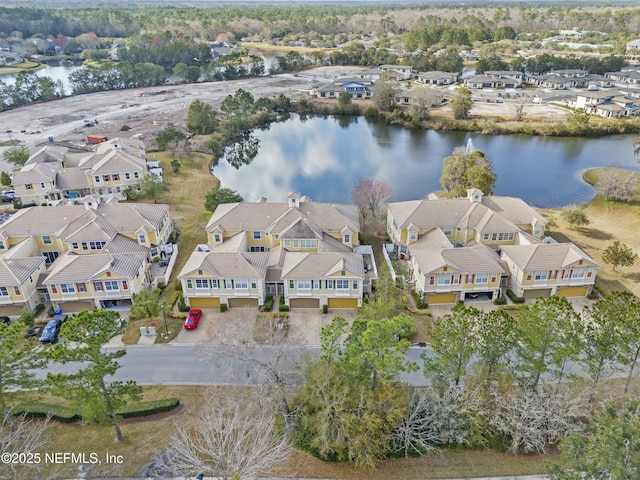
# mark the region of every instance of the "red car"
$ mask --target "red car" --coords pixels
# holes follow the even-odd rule
[[[196,329],[200,320],[203,312],[199,309],[191,309],[188,313],[184,325],[185,330],[191,330]]]

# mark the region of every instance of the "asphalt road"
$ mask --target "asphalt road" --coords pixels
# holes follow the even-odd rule
[[[170,345],[134,346],[126,348],[127,354],[118,360],[121,366],[113,380],[133,380],[142,385],[149,384],[189,384],[212,385],[262,385],[266,378],[264,365],[273,365],[279,353],[278,347],[248,347],[232,350],[222,347],[211,346],[201,347],[190,345]],[[278,369],[287,373],[294,384],[302,382],[301,370],[306,358],[317,358],[320,353],[319,347],[285,347],[280,355]],[[42,377],[47,373],[70,373],[77,370],[78,364],[52,364],[38,375]],[[401,379],[415,386],[425,386],[427,381],[419,371],[402,375]],[[420,355],[426,348],[411,348],[406,358],[422,367]]]

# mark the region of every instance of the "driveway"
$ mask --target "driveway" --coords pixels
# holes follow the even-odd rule
[[[217,309],[213,308],[207,309],[205,308],[197,330],[187,331],[183,329],[171,343],[180,344],[202,345],[215,343],[232,344],[247,343],[256,345],[264,336],[260,330],[264,328],[263,323],[257,321],[259,311],[254,308],[234,308],[222,313]],[[356,311],[348,309],[333,309],[327,314],[322,314],[318,309],[295,309],[288,312],[288,329],[285,342],[290,346],[316,346],[320,344],[320,331],[322,327],[330,323],[335,316],[342,316],[351,323],[356,317]]]

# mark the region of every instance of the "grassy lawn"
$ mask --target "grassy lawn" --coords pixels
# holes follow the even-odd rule
[[[264,51],[270,51],[282,53],[286,53],[290,51],[296,51],[302,53],[310,53],[315,51],[326,52],[331,51],[336,49],[326,48],[302,47],[296,47],[277,45],[272,45],[267,43],[259,42],[238,42],[238,46],[242,48],[253,48]]]
[[[36,71],[42,69],[46,67],[46,65],[34,62],[28,61],[24,61],[24,62],[17,64],[5,66],[0,67],[0,75],[11,74],[16,74],[22,71],[28,70],[31,71]]]

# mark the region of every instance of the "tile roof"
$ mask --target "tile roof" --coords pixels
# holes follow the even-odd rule
[[[91,281],[96,277],[106,272],[110,272],[129,279],[134,279],[148,256],[146,252],[133,253],[79,255],[69,252],[65,252],[56,259],[48,276],[44,279],[43,284],[71,283]]]
[[[40,256],[35,257],[0,258],[0,285],[5,286],[18,286],[25,282],[45,261],[44,257]]]
[[[526,271],[557,269],[563,268],[582,260],[590,266],[597,268],[600,266],[582,250],[573,244],[567,243],[559,243],[557,244],[515,245],[501,246],[503,254],[515,263],[521,270]]]
[[[57,171],[61,168],[61,163],[32,163],[22,167],[19,171],[14,172],[12,180],[13,185],[23,185],[29,183],[48,182],[52,182],[55,180]]]
[[[86,170],[78,168],[65,168],[58,171],[56,177],[56,185],[63,190],[71,190],[87,188],[89,187]]]
[[[178,276],[179,278],[183,278],[197,270],[202,270],[207,272],[218,278],[264,278],[266,273],[269,256],[269,252],[225,252],[217,253],[196,251],[192,253],[190,257]]]
[[[313,279],[329,277],[342,270],[346,271],[360,278],[365,277],[363,257],[360,253],[319,253],[287,252],[285,256],[282,271],[282,279]]]

